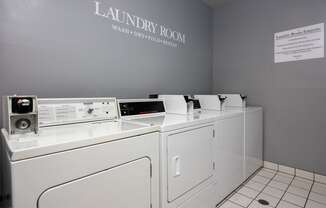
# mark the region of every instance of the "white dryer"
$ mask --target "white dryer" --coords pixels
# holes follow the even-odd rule
[[[6,193],[10,194],[11,200],[7,207],[22,208],[101,208],[105,207],[124,208],[130,207],[147,208],[159,208],[159,135],[157,127],[129,123],[118,120],[118,115],[115,98],[92,98],[88,99],[39,99],[39,119],[41,127],[38,134],[30,133],[19,135],[11,135],[3,128],[1,132],[1,139],[5,152],[4,156],[5,188]]]
[[[133,123],[141,123],[150,126],[158,126],[160,130],[160,194],[161,208],[174,208],[178,207],[183,208],[214,208],[216,204],[214,202],[214,189],[213,185],[214,161],[213,149],[214,127],[214,119],[212,115],[189,114],[180,114],[166,113],[163,100],[157,99],[130,99],[128,100],[118,100],[121,116],[121,118]],[[176,104],[186,105],[183,95],[177,99]],[[176,107],[187,113],[186,107]]]

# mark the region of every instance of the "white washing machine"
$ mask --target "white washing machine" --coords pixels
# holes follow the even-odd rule
[[[215,158],[217,167],[215,173],[216,191],[218,196],[217,200],[220,201],[226,197],[253,173],[262,166],[262,108],[258,107],[249,107],[243,108],[242,98],[239,107],[232,106],[233,100],[230,101],[230,97],[222,94],[222,97],[228,97],[223,104],[227,106],[222,106],[218,95],[195,95],[194,97],[200,100],[203,114],[216,114],[216,121],[215,125],[216,131],[215,145],[216,153]]]
[[[244,109],[245,121],[245,167],[244,171],[245,179],[249,178],[255,171],[263,166],[263,107],[247,107]]]
[[[3,153],[2,149],[1,140],[0,141],[0,171],[1,169],[0,174],[0,207],[2,207],[2,204],[4,199],[3,186],[4,186],[3,181],[4,181],[3,176],[3,162],[2,157],[3,159]]]
[[[214,196],[215,197],[213,184],[214,162],[213,144],[214,132],[214,117],[210,115],[190,114],[181,114],[166,113],[163,100],[157,99],[132,99],[128,100],[118,100],[121,116],[121,118],[133,123],[141,123],[150,126],[158,126],[160,130],[160,196],[161,208],[174,208],[178,207],[183,208],[215,208]],[[181,109],[184,113],[187,105],[183,97],[178,97],[176,102],[184,106],[174,108]]]
[[[38,134],[30,133],[15,135],[9,135],[5,129],[1,129],[1,137],[5,151],[5,191],[12,197],[7,207],[20,208],[101,208],[105,207],[124,208],[159,208],[159,135],[157,127],[129,123],[118,120],[118,115],[115,98],[94,98],[92,99],[40,99],[38,104],[40,129]]]
[[[216,168],[214,174],[215,191],[216,197],[215,199],[217,204],[220,202],[239,186],[244,180],[243,173],[244,163],[243,165],[244,157],[244,114],[240,111],[221,111],[218,96],[213,97],[209,95],[196,95],[195,98],[200,100],[203,115],[215,115],[215,127],[216,135],[214,139],[214,148]],[[214,106],[214,110],[208,110],[206,106]],[[213,102],[207,102],[211,100]]]
[[[261,107],[246,106],[246,98],[240,94],[219,94],[227,98],[225,103],[225,107],[227,111],[243,111],[244,115],[244,126],[245,124],[244,133],[244,157],[245,155],[244,162],[244,178],[246,179],[252,175],[256,170],[263,166],[263,108]]]

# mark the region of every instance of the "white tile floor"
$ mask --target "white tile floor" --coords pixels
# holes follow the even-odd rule
[[[302,177],[292,175],[293,171],[284,168],[285,172],[281,172],[266,168],[263,168],[242,185],[221,204],[218,208],[326,208],[326,183],[315,182],[312,177],[310,177],[309,173],[303,171],[299,173],[303,176]],[[267,205],[263,205],[259,203],[260,199],[266,200],[269,204]]]

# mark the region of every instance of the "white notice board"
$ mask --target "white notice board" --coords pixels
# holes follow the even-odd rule
[[[298,28],[286,31],[280,32],[274,34],[274,59],[275,63],[287,62],[301,60],[320,58],[324,58],[324,23],[319,23],[321,24],[317,24]]]

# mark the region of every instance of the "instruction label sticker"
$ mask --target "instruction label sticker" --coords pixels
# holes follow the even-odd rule
[[[274,59],[275,63],[278,63],[294,61],[310,59],[323,58],[324,56],[324,23],[307,26],[285,31],[276,33],[274,35]]]

